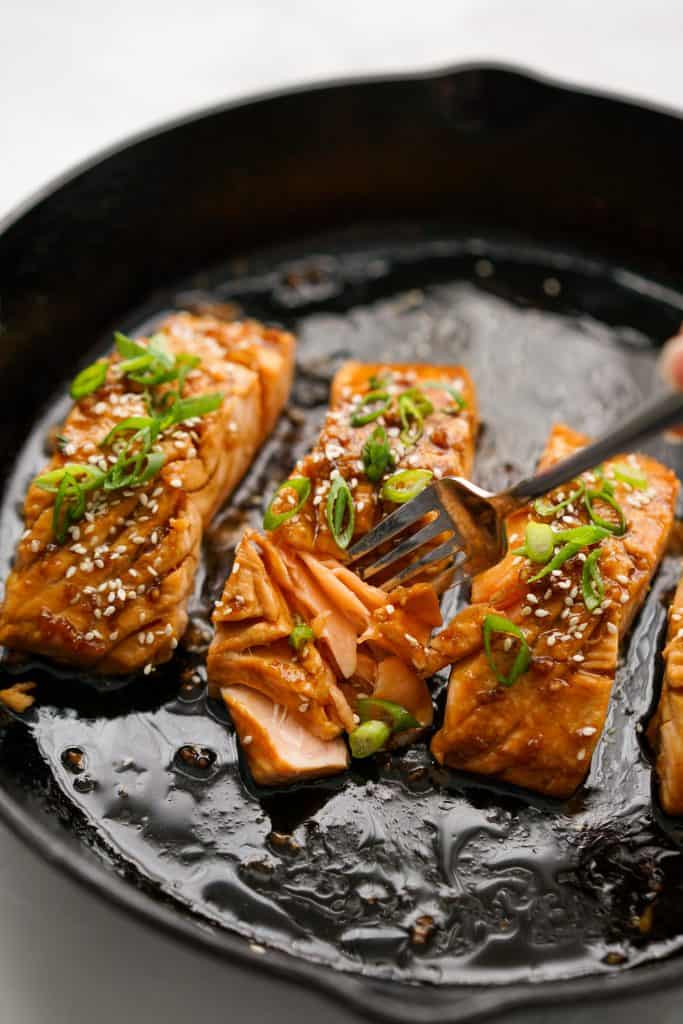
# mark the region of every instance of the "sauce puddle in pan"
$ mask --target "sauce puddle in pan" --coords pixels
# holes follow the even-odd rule
[[[203,661],[210,637],[209,613],[230,567],[233,547],[247,522],[257,526],[273,488],[313,442],[322,419],[332,373],[345,358],[463,362],[475,378],[484,422],[474,474],[478,483],[496,489],[531,469],[554,420],[595,434],[656,389],[655,346],[678,327],[683,300],[637,278],[557,253],[471,242],[406,240],[399,245],[357,248],[348,239],[320,241],[307,260],[286,252],[205,274],[117,326],[131,333],[171,308],[206,308],[279,322],[299,334],[299,368],[289,410],[209,533],[183,653],[170,666],[123,689],[92,689],[60,672],[59,681],[38,666],[22,665],[19,677],[39,680],[39,701],[24,722],[5,726],[0,756],[94,850],[137,883],[261,944],[365,974],[415,981],[489,983],[616,971],[683,947],[683,859],[675,823],[665,821],[651,800],[651,767],[641,744],[642,725],[658,689],[666,601],[678,578],[679,558],[667,556],[624,651],[607,726],[586,785],[567,803],[544,800],[437,768],[424,744],[362,764],[338,779],[277,792],[256,791],[241,768],[228,714],[205,696]],[[45,433],[66,409],[62,398],[46,411],[18,461],[5,495],[2,570],[5,575],[21,525],[16,509],[29,479],[42,465]],[[682,474],[683,455],[661,439],[647,449]],[[448,595],[451,612],[461,597]]]

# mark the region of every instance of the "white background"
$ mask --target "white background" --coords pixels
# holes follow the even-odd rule
[[[678,0],[590,0],[530,2],[507,0],[147,0],[0,0],[0,216],[57,173],[126,135],[207,104],[279,86],[356,73],[427,69],[465,60],[488,59],[520,64],[558,78],[683,108],[683,4]],[[162,1021],[166,1024],[282,1019],[274,987],[264,980],[254,988],[203,957],[176,946],[124,918],[55,873],[0,829],[0,1021],[15,1024],[64,1024]],[[301,993],[297,1023],[324,1017],[327,1024],[335,1024],[339,1014],[326,1004],[322,1011],[311,994]]]

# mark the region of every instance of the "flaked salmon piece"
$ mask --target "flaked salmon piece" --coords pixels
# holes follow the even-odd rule
[[[669,612],[669,621],[667,643],[664,653],[665,668],[661,695],[657,710],[648,729],[648,737],[657,754],[656,765],[661,805],[666,813],[672,815],[683,815],[683,577],[678,585]]]
[[[270,701],[259,692],[246,686],[236,685],[222,688],[221,695],[230,712],[255,781],[262,785],[277,785],[291,781],[292,777],[299,779],[317,778],[339,773],[347,768],[349,757],[347,747],[343,739],[322,740],[312,733],[284,708]]]
[[[384,481],[396,472],[424,469],[437,476],[470,474],[478,422],[475,392],[466,370],[452,367],[348,363],[338,373],[333,381],[331,407],[316,446],[292,471],[291,477],[305,477],[311,492],[296,513],[264,536],[248,530],[238,547],[232,572],[214,612],[215,636],[209,652],[208,669],[211,692],[222,695],[232,712],[234,703],[227,694],[241,684],[286,711],[316,739],[343,745],[342,734],[356,729],[358,698],[371,695],[404,706],[423,727],[432,723],[432,697],[422,675],[412,663],[413,644],[428,644],[432,629],[442,623],[435,585],[424,580],[389,597],[384,590],[363,581],[344,564],[345,556],[327,522],[327,500],[335,478],[343,478],[351,494],[355,515],[354,539],[360,537],[396,506],[381,494]],[[317,747],[311,749],[310,771],[303,772],[300,758],[280,745],[279,720],[270,713],[259,718],[263,734],[258,749],[251,740],[243,749],[256,778],[287,782],[328,772],[318,769]],[[421,437],[406,437],[397,397],[413,390],[424,416]],[[388,458],[380,479],[370,480],[362,451],[379,427],[386,443]],[[372,390],[385,395],[387,409],[365,423],[352,424],[361,405]],[[396,601],[401,616],[390,636],[372,625]],[[240,739],[253,735],[253,722],[240,710],[232,716]],[[271,507],[276,515],[289,512],[297,495],[287,488]],[[295,636],[298,623],[311,633],[297,652],[288,638]],[[270,773],[263,761],[271,750],[273,759]],[[415,732],[408,730],[399,739],[413,738]]]
[[[463,770],[492,776],[555,797],[568,797],[585,778],[604,725],[617,664],[618,644],[630,626],[664,552],[673,523],[678,484],[673,472],[645,455],[610,460],[603,468],[614,488],[614,496],[626,515],[627,530],[624,536],[611,536],[601,541],[600,571],[605,593],[597,607],[589,612],[582,597],[581,573],[586,554],[581,551],[552,574],[532,584],[528,580],[540,567],[513,551],[524,542],[526,523],[544,519],[529,507],[511,516],[507,523],[510,549],[501,562],[476,578],[472,587],[472,606],[456,617],[433,644],[428,657],[432,671],[442,663],[455,663],[450,678],[444,724],[432,741],[432,751],[439,762]],[[487,614],[503,615],[522,630],[531,654],[530,667],[510,686],[499,685],[483,648],[483,623]],[[551,434],[540,468],[547,466],[587,443],[587,438],[559,425]],[[563,530],[589,521],[577,503],[557,512],[556,525]],[[647,481],[643,491],[609,475],[626,460],[636,477]],[[501,635],[494,644],[494,656],[509,667],[516,650],[506,651]],[[595,487],[601,484],[593,473],[584,478]],[[560,502],[557,491],[551,500]]]
[[[156,447],[166,455],[162,470],[144,485],[119,490],[90,492],[83,520],[71,526],[64,544],[56,543],[53,528],[54,495],[31,484],[24,505],[25,526],[0,612],[0,642],[9,648],[35,653],[98,673],[116,674],[147,670],[170,658],[187,625],[187,601],[193,585],[203,529],[245,471],[288,394],[293,368],[294,338],[251,321],[236,324],[182,313],[170,316],[158,330],[169,354],[197,356],[201,361],[186,377],[182,397],[190,399],[219,391],[224,396],[217,411],[176,424],[159,436]],[[149,414],[142,390],[119,372],[120,355],[110,358],[104,382],[93,392],[75,403],[61,428],[59,446],[46,469],[55,471],[69,464],[90,464],[106,471],[115,458],[99,444],[118,423]],[[137,340],[146,348],[149,339]]]

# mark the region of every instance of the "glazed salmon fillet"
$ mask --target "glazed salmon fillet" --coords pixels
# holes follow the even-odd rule
[[[648,730],[648,736],[657,754],[656,766],[661,804],[666,813],[672,815],[683,815],[683,579],[680,580],[669,611],[669,621],[667,645],[664,651],[665,670],[661,695],[657,711]]]
[[[357,700],[365,696],[399,705],[412,715],[414,729],[401,734],[404,740],[432,721],[432,700],[424,681],[411,663],[412,645],[426,645],[433,629],[441,623],[436,581],[423,580],[391,593],[363,581],[345,566],[345,548],[367,532],[404,497],[391,488],[424,486],[433,477],[470,474],[478,424],[475,391],[466,372],[460,367],[398,365],[384,366],[347,363],[333,381],[330,410],[315,448],[295,468],[268,508],[264,533],[248,530],[237,548],[234,565],[213,615],[216,632],[207,658],[210,690],[224,698],[256,782],[273,785],[339,772],[349,763],[344,733],[353,733],[358,723]],[[374,615],[388,608],[405,629],[400,650],[370,636]]]
[[[442,662],[453,662],[443,726],[433,738],[432,750],[438,762],[461,770],[494,777],[554,797],[569,797],[586,777],[595,747],[603,730],[616,669],[618,647],[646,595],[649,583],[664,553],[673,523],[678,483],[673,473],[650,457],[633,455],[610,461],[597,473],[585,474],[578,486],[600,491],[608,484],[611,500],[592,502],[602,522],[618,523],[617,506],[626,518],[622,537],[610,532],[592,549],[577,547],[574,555],[533,583],[530,578],[543,567],[519,552],[530,522],[552,523],[552,529],[569,531],[595,522],[579,499],[566,500],[576,483],[550,496],[541,516],[534,505],[514,514],[507,521],[509,549],[502,561],[473,579],[472,602],[435,640],[428,655],[434,668]],[[553,430],[540,465],[541,470],[586,444],[588,439],[560,425]],[[528,666],[516,679],[510,671],[521,645],[509,624],[521,633],[528,648]],[[489,657],[484,648],[484,622],[499,629],[490,635]],[[584,581],[584,566],[590,557],[587,592]]]
[[[41,481],[62,480],[67,472],[81,482],[88,482],[87,468],[101,484],[88,491],[81,507],[79,489],[73,483],[61,542],[55,535],[59,495],[33,481],[24,504],[25,526],[0,612],[0,643],[14,650],[34,653],[96,673],[119,674],[150,670],[170,658],[187,625],[187,602],[193,586],[203,529],[244,473],[288,397],[292,376],[295,344],[292,335],[251,322],[229,322],[181,313],[170,316],[151,338],[125,339],[120,344],[134,356],[126,362],[120,351],[88,369],[99,385],[76,401],[60,430],[57,449]],[[160,384],[156,397],[169,416],[158,415],[140,463],[133,456],[130,486],[114,486],[121,449],[139,427],[150,422],[150,386],[143,387],[121,370],[144,367],[154,348],[162,353],[161,369],[175,366],[175,383]],[[177,368],[182,366],[185,377],[179,386]],[[118,426],[109,445],[102,441]]]

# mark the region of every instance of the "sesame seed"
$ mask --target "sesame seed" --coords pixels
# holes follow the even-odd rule
[[[542,618],[547,617],[550,613],[546,609],[538,608],[534,613],[535,617]]]
[[[175,477],[170,480],[170,485],[175,488],[179,488],[182,487],[182,482],[180,478],[176,477]]]
[[[253,736],[251,735],[246,735],[242,740],[242,745],[247,746],[251,744],[253,740]]]
[[[67,579],[72,578],[76,573],[76,567],[72,565],[66,571],[65,575]]]
[[[607,629],[609,633],[613,635],[618,633],[618,629],[616,625],[616,624],[612,622],[608,622],[607,625]]]
[[[582,662],[585,660],[583,655],[579,654],[575,654],[574,656],[573,654],[572,660],[578,663]]]
[[[527,616],[531,615],[532,611],[531,607],[527,605],[522,608],[522,615]]]
[[[527,593],[526,598],[529,604],[533,604],[534,605],[538,604],[538,600],[537,596],[532,593]]]

